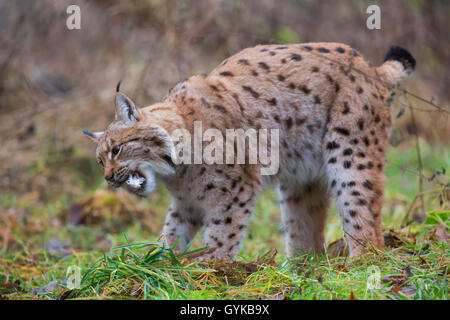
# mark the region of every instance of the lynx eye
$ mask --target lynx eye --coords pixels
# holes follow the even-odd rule
[[[117,155],[119,152],[121,148],[121,147],[122,146],[118,145],[116,146],[112,149],[112,153],[113,155]]]
[[[99,165],[103,168],[104,166],[103,161],[100,159],[97,160],[97,161]]]

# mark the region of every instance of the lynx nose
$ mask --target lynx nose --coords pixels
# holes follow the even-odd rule
[[[105,174],[104,178],[106,178],[104,179],[110,182],[114,182],[115,181],[114,174],[112,173],[108,173],[110,174]]]

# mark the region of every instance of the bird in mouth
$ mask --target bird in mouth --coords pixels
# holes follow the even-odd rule
[[[137,171],[131,173],[126,181],[127,186],[132,190],[132,191],[137,192],[144,189],[146,184],[146,179],[143,174]]]

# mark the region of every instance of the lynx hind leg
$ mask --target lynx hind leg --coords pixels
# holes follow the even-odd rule
[[[279,185],[278,190],[280,197],[280,202],[282,221],[285,231],[285,246],[287,254],[290,258],[297,252],[302,250],[309,251],[324,251],[324,229],[329,203],[329,198],[326,184],[313,183],[301,186],[295,186]]]
[[[166,217],[162,232],[165,246],[171,247],[176,243],[175,251],[180,253],[183,252],[194,237],[202,224],[201,218],[197,215],[195,210],[191,207],[178,204],[172,203]]]
[[[383,159],[384,155],[378,154],[376,156],[370,155],[370,151],[360,146],[354,144],[359,138],[353,139],[353,145],[344,141],[337,142],[333,141],[335,148],[330,153],[328,163],[328,167],[331,190],[336,199],[336,204],[342,219],[347,242],[351,256],[359,255],[363,249],[368,247],[369,244],[381,249],[384,245],[381,222],[381,214],[383,187],[383,181],[382,164],[379,159]],[[340,156],[342,160],[337,160]]]

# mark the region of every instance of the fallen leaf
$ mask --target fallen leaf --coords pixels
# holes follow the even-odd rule
[[[135,283],[132,287],[130,295],[131,297],[138,298],[141,294],[142,292],[141,288],[141,284],[139,283]]]
[[[410,297],[414,296],[417,291],[417,287],[413,284],[408,284],[408,285],[400,287],[400,289],[399,291],[406,296]]]
[[[55,291],[59,283],[58,279],[47,284],[37,288],[32,289],[28,292],[31,294],[47,293]]]
[[[413,274],[411,270],[411,267],[412,266],[408,265],[403,269],[403,273],[407,276],[406,277],[410,278],[409,277],[413,276]]]
[[[391,290],[391,291],[396,292],[396,293],[400,291],[401,287],[398,285],[394,285]]]
[[[348,272],[348,271],[345,266],[346,265],[340,264],[336,266],[335,269],[337,271],[344,272]]]
[[[404,245],[404,241],[392,230],[390,230],[388,234],[384,235],[384,239],[385,247],[397,248],[402,246]]]
[[[343,256],[347,256],[348,250],[348,249],[344,240],[345,239],[338,239],[330,244],[328,247],[328,254],[330,257]]]
[[[358,300],[354,294],[353,291],[352,291],[349,297],[349,300]]]
[[[73,250],[70,245],[70,243],[68,240],[64,240],[55,238],[52,238],[44,243],[44,249],[48,254],[59,258],[63,258],[72,254],[73,254]]]
[[[449,238],[449,236],[445,229],[445,226],[440,222],[439,222],[434,231],[434,233],[436,236],[439,242],[448,242]]]
[[[382,281],[388,283],[388,282],[392,282],[394,284],[398,285],[403,283],[408,279],[403,275],[392,275],[384,278],[382,278]]]
[[[0,281],[0,294],[6,294],[13,293],[18,291],[22,291],[19,280],[14,281],[16,282],[10,283],[11,282],[5,283],[1,283]]]

